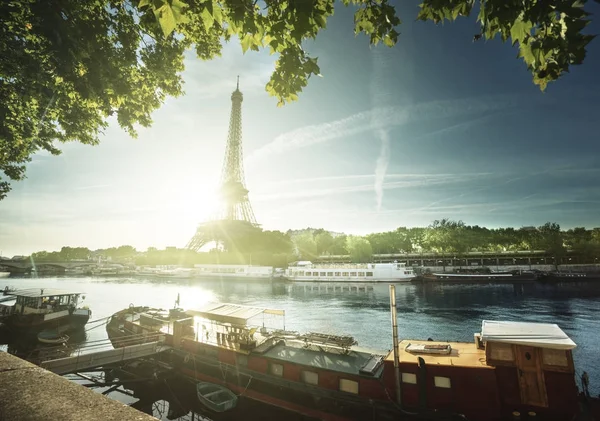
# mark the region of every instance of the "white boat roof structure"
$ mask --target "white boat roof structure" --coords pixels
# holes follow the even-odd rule
[[[484,320],[482,323],[481,340],[485,341],[496,342],[545,348],[568,350],[573,349],[577,346],[557,324],[501,321],[490,321]]]
[[[81,295],[85,293],[81,292],[73,291],[59,289],[49,288],[30,288],[28,289],[23,289],[9,292],[7,295],[10,295],[16,297],[39,298],[58,296],[75,295]]]
[[[281,310],[261,308],[225,303],[210,303],[199,309],[194,309],[186,311],[187,314],[193,316],[198,316],[210,320],[212,320],[223,323],[229,323],[233,325],[245,325],[249,319],[262,314],[267,314],[281,316],[285,316],[285,311]]]

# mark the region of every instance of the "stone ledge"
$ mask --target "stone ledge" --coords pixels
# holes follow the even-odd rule
[[[81,421],[134,421],[156,421],[156,418],[76,384],[64,378],[4,352],[0,352],[0,421],[9,420],[29,421],[48,420]]]

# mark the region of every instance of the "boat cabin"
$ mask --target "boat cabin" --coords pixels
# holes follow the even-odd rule
[[[13,314],[21,315],[36,314],[61,313],[61,312],[76,308],[78,303],[79,297],[83,293],[49,288],[45,289],[33,288],[35,289],[28,289],[18,290],[10,293],[15,299]]]
[[[481,333],[475,334],[475,342],[469,343],[403,340],[398,345],[402,405],[409,408],[446,410],[463,414],[470,420],[494,420],[536,415],[545,420],[570,420],[577,411],[577,398],[578,394],[571,351],[576,345],[556,324],[549,324],[513,322],[483,321]],[[384,378],[389,388],[395,388],[394,382],[393,352],[386,357]]]

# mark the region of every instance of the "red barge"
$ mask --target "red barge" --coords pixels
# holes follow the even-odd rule
[[[157,333],[172,347],[169,358],[182,374],[194,380],[222,385],[239,395],[319,419],[331,421],[354,420],[410,420],[414,419],[487,421],[498,420],[593,420],[593,413],[599,411],[598,399],[587,397],[587,384],[582,392],[578,388],[572,354],[575,343],[555,324],[483,321],[481,330],[470,343],[414,340],[397,341],[395,319],[395,299],[391,298],[394,349],[387,354],[360,348],[352,337],[313,333],[303,334],[264,327],[266,320],[285,316],[283,311],[230,304],[211,304],[197,310],[158,310],[145,307],[131,307],[114,314],[107,326],[108,335],[115,347],[156,340]]]

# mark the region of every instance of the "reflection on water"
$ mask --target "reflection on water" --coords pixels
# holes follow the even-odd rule
[[[302,332],[311,331],[354,336],[360,346],[389,351],[391,344],[388,286],[377,284],[354,290],[338,289],[325,285],[304,283],[282,284],[232,282],[228,280],[215,280],[118,278],[63,277],[59,278],[10,278],[8,283],[18,288],[49,287],[80,290],[86,292],[86,304],[93,310],[92,319],[96,320],[108,316],[132,304],[166,308],[172,308],[179,292],[181,308],[196,308],[211,300],[284,309],[286,329]],[[495,285],[489,284],[454,285],[427,283],[423,284],[397,284],[396,289],[397,297],[399,334],[401,338],[472,341],[474,333],[480,331],[482,320],[506,320],[556,323],[571,336],[578,345],[574,352],[578,372],[587,371],[590,376],[592,393],[600,394],[600,368],[596,363],[600,342],[596,320],[600,319],[600,285],[586,283],[553,285],[532,283]],[[86,331],[86,341],[106,340],[106,332],[102,327]]]

